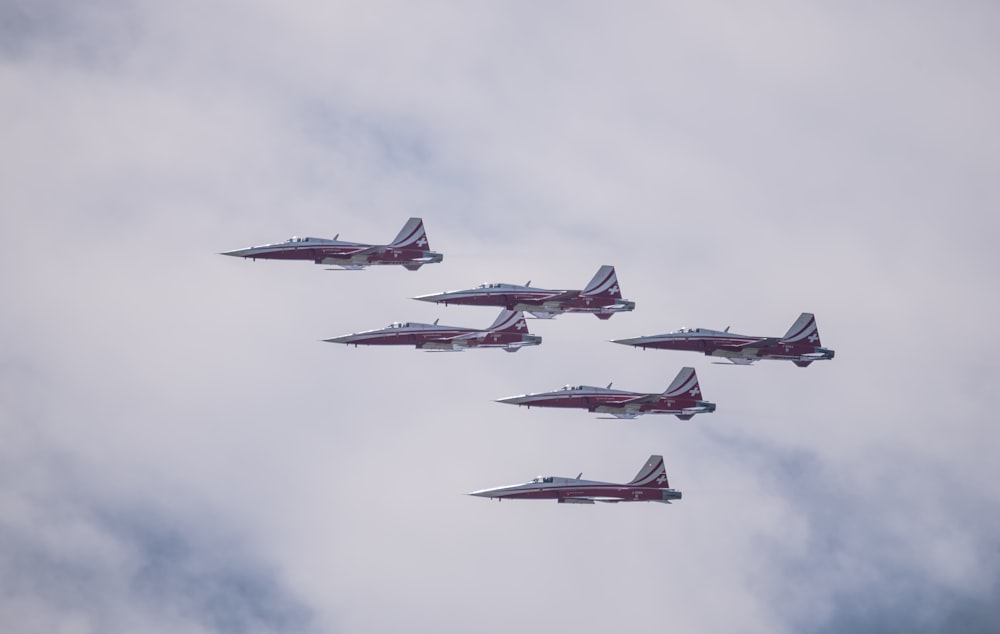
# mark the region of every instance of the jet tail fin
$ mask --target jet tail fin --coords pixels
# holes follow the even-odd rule
[[[784,343],[805,343],[813,345],[817,347],[821,346],[818,330],[814,314],[810,313],[802,313],[781,340]]]
[[[389,246],[395,248],[412,248],[424,250],[429,250],[429,244],[423,224],[422,218],[413,217],[409,219],[394,240]]]
[[[701,392],[698,378],[695,369],[691,367],[683,367],[673,381],[663,393],[664,397],[679,397],[699,399],[701,396]]]
[[[607,265],[603,265],[588,284],[581,294],[584,296],[607,296],[619,299],[622,297],[620,291],[614,266]]]
[[[491,332],[512,332],[520,334],[528,334],[528,327],[523,312],[519,311],[503,310],[494,322],[488,329]]]
[[[661,488],[669,488],[669,485],[662,456],[658,455],[651,455],[633,480],[627,484],[634,486],[655,486]]]

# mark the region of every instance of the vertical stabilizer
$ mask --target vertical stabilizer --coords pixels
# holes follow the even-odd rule
[[[615,270],[613,266],[607,265],[602,265],[598,271],[586,287],[581,294],[585,296],[607,296],[619,299],[622,297],[620,291]]]
[[[684,366],[667,389],[663,392],[663,396],[668,397],[673,397],[701,399],[701,392],[699,382],[694,368]]]
[[[669,485],[662,456],[658,455],[651,455],[633,480],[627,484],[635,486],[653,486],[661,488],[669,488]]]
[[[491,332],[509,332],[521,334],[528,334],[528,329],[527,324],[522,311],[517,311],[503,310],[492,325],[487,329]]]
[[[429,244],[423,224],[422,219],[414,217],[409,219],[397,236],[389,246],[395,248],[411,248],[423,250],[429,250]]]
[[[814,315],[811,313],[802,313],[796,321],[791,327],[781,341],[783,343],[801,343],[818,347],[821,346],[818,329]]]

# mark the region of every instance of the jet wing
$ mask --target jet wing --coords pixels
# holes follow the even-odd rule
[[[517,303],[527,306],[543,306],[551,304],[556,304],[561,301],[573,299],[579,295],[579,291],[573,290],[567,291],[558,291],[546,296],[529,299],[519,299]]]
[[[466,333],[452,337],[441,339],[441,341],[454,342],[468,341],[477,339],[482,340],[489,334],[485,332],[469,332],[471,333]]]
[[[343,265],[344,260],[348,259],[352,261],[349,266],[362,266],[366,265],[368,256],[380,254],[384,251],[381,247],[369,246],[367,247],[360,247],[352,250],[339,252],[336,256],[328,255],[324,256],[322,260],[322,264],[335,265]]]
[[[621,402],[619,406],[627,408],[629,407],[658,401],[663,395],[661,394],[647,394]]]
[[[384,247],[372,246],[358,246],[357,248],[351,249],[345,249],[337,251],[337,257],[341,258],[346,257],[352,257],[364,255],[371,255],[384,252]]]
[[[778,343],[779,339],[775,338],[761,338],[736,345],[727,345],[717,346],[716,349],[736,352],[751,349],[757,349],[771,346]]]
[[[567,290],[559,292],[553,294],[539,299],[541,303],[555,302],[572,299],[579,295],[580,291],[576,290]]]

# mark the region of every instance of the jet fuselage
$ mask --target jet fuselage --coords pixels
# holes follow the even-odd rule
[[[677,415],[685,419],[690,419],[693,414],[714,412],[717,406],[713,403],[698,399],[700,389],[694,388],[694,394],[686,394],[679,396],[669,396],[653,393],[642,393],[582,385],[580,386],[568,386],[549,392],[533,393],[497,399],[497,402],[529,407],[574,408],[613,415],[620,418],[632,418],[645,414],[660,414]]]
[[[564,313],[590,313],[601,319],[607,319],[617,312],[630,311],[636,307],[634,302],[622,299],[614,266],[603,265],[584,290],[559,290],[535,288],[528,285],[518,285],[506,283],[485,283],[471,289],[444,292],[419,296],[413,299],[449,305],[496,306],[508,309],[529,312],[538,317],[549,318]]]
[[[284,242],[257,246],[225,252],[224,255],[254,259],[295,260],[307,260],[319,264],[351,266],[390,265],[403,265],[407,263],[417,262],[421,264],[442,262],[443,254],[420,249],[372,245],[312,237],[300,238],[294,237]]]
[[[494,499],[519,499],[523,500],[540,499],[555,499],[562,503],[574,503],[587,504],[597,502],[638,502],[642,501],[665,502],[682,499],[682,493],[676,490],[647,486],[636,486],[560,477],[544,477],[540,476],[527,483],[500,487],[472,492],[470,495]]]
[[[814,361],[833,359],[836,351],[822,347],[815,318],[812,313],[802,313],[784,337],[757,337],[701,328],[682,328],[676,331],[657,335],[615,340],[613,342],[645,349],[649,348],[700,352],[706,355],[724,358],[736,364],[749,364],[759,360],[789,360],[801,367],[806,367]]]
[[[396,322],[384,328],[369,330],[324,340],[324,341],[353,345],[412,345],[417,348],[431,350],[462,350],[468,348],[500,348],[513,352],[524,346],[540,345],[542,337],[527,332],[527,325],[521,313],[504,311],[489,329],[483,330],[470,328],[411,322],[403,323]]]
[[[550,476],[539,476],[526,483],[473,491],[470,495],[495,499],[555,499],[562,503],[592,504],[596,502],[626,502],[651,501],[668,503],[672,500],[681,499],[681,492],[671,489],[669,483],[661,455],[652,455],[644,464],[634,479],[626,484],[622,484],[583,480],[582,473],[576,478],[570,478]]]

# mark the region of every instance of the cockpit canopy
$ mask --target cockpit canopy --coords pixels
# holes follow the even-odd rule
[[[692,328],[682,327],[675,332],[676,334],[691,333],[696,333],[701,332],[701,328]]]
[[[308,237],[299,237],[293,236],[286,241],[286,243],[298,243],[309,242],[315,239],[314,238]]]
[[[406,328],[412,325],[408,322],[393,322],[386,327],[392,329]]]
[[[586,386],[584,386],[580,385],[576,386],[567,385],[560,388],[560,391],[577,391],[585,389]]]
[[[553,483],[553,476],[538,476],[529,483]]]

